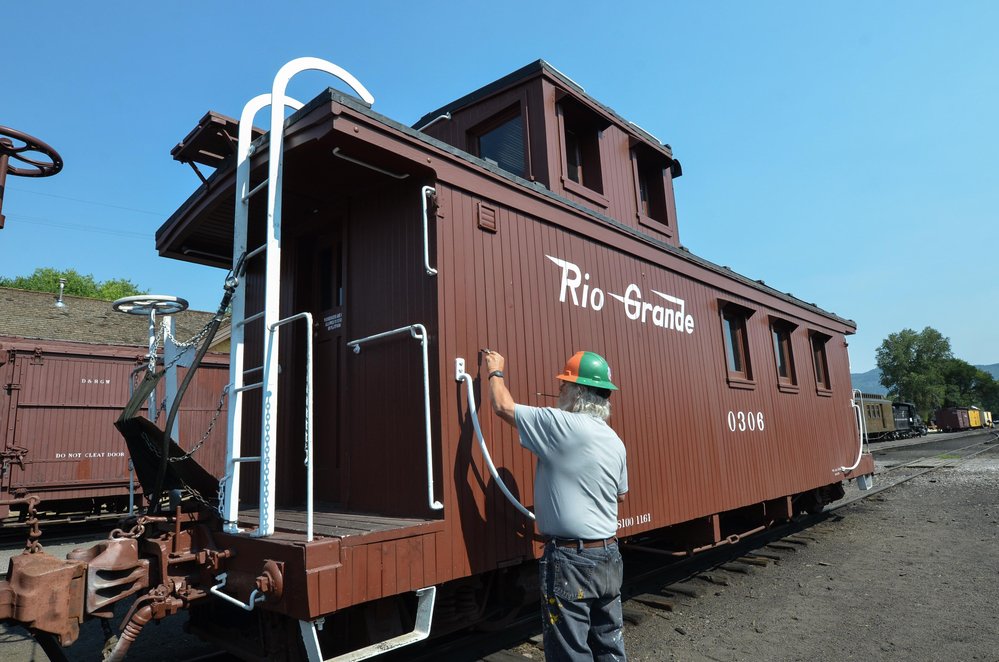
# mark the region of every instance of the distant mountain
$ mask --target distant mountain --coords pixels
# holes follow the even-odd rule
[[[863,373],[851,373],[851,380],[854,389],[858,389],[865,393],[874,394],[884,394],[887,389],[880,384],[880,380],[881,374],[879,369],[875,368],[871,370]],[[988,365],[976,365],[975,367],[991,374],[993,378],[999,380],[999,363]]]
[[[863,373],[851,373],[852,388],[857,389],[868,394],[883,394],[887,391],[880,383],[881,372],[877,367],[871,370]]]

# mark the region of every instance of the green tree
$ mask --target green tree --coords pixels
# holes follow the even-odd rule
[[[66,278],[65,294],[112,301],[121,297],[142,294],[143,290],[127,279],[112,279],[97,282],[91,274],[82,275],[73,269],[61,270],[49,267],[39,267],[30,275],[10,278],[0,277],[0,287],[14,288],[34,291],[59,293],[59,278]]]
[[[930,412],[943,404],[946,396],[946,388],[943,373],[947,361],[953,358],[949,340],[932,327],[926,327],[920,333],[908,328],[889,335],[883,342],[876,353],[878,367],[881,371],[881,384],[887,388],[890,397],[914,403],[922,416],[928,417]]]
[[[999,404],[999,385],[990,374],[960,359],[951,359],[945,363],[942,372],[946,389],[943,406],[972,407],[977,407],[994,412]]]

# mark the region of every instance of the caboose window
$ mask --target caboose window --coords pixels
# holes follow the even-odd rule
[[[797,379],[793,356],[791,337],[796,325],[781,319],[771,319],[771,333],[774,350],[776,369],[779,386],[786,387],[797,386]]]
[[[518,107],[505,111],[495,118],[480,126],[472,132],[474,140],[475,150],[478,156],[517,176],[526,177],[525,141],[523,119]]]
[[[752,378],[752,372],[750,360],[747,330],[747,320],[752,312],[736,304],[728,303],[723,305],[722,312],[722,327],[728,375],[730,385],[751,382]]]
[[[667,158],[643,144],[637,144],[631,151],[633,174],[636,184],[636,198],[638,210],[638,217],[641,223],[655,228],[660,231],[667,230],[669,224],[666,194],[666,171],[669,166]]]
[[[563,151],[563,167],[562,180],[567,189],[606,206],[606,200],[603,196],[603,183],[600,158],[600,136],[607,123],[589,109],[571,98],[567,97],[556,106],[560,129]]]
[[[827,391],[831,390],[831,386],[826,353],[826,343],[831,337],[818,332],[812,332],[810,339],[812,348],[814,370],[817,390],[822,391]]]

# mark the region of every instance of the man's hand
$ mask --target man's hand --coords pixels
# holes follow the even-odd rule
[[[505,364],[505,359],[501,354],[495,351],[484,349],[484,361],[486,366],[487,372],[492,372],[496,370],[503,371]]]
[[[516,425],[515,412],[515,403],[501,376],[490,377],[489,375],[495,371],[502,372],[505,366],[505,358],[497,352],[483,349],[483,360],[487,371],[486,378],[490,388],[493,410],[501,419],[512,425]]]

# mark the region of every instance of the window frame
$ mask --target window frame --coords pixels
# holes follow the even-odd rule
[[[646,144],[632,139],[632,144],[629,152],[633,173],[636,216],[640,224],[651,228],[658,232],[671,237],[673,233],[673,223],[667,179],[670,163],[666,156],[657,152]],[[653,215],[645,210],[642,198],[642,184],[643,180],[654,187],[656,196],[661,198],[661,214]],[[649,177],[648,173],[661,168],[660,177]]]
[[[794,393],[800,392],[800,387],[798,381],[798,373],[794,356],[793,341],[793,335],[798,325],[785,319],[771,316],[769,324],[770,337],[774,352],[775,370],[778,388],[781,392]],[[787,355],[785,361],[789,374],[788,376],[782,376],[780,372],[782,348],[786,350]],[[781,334],[785,334],[782,340]]]
[[[604,208],[609,208],[610,202],[605,194],[602,139],[602,134],[610,123],[569,95],[565,95],[556,101],[555,107],[558,129],[560,160],[560,180],[564,189]],[[569,165],[568,154],[570,133],[575,138],[580,156],[581,182],[574,181],[569,175]]]
[[[832,396],[833,386],[829,372],[828,352],[826,347],[832,336],[816,330],[810,330],[809,337],[813,375],[815,379],[816,394],[827,397]]]
[[[495,163],[496,167],[515,176],[533,181],[532,169],[530,155],[529,127],[524,105],[521,101],[517,101],[490,116],[466,131],[467,151],[481,159],[494,162],[482,155],[480,141],[482,136],[491,132],[506,124],[517,117],[521,119],[523,170],[522,174],[510,171]]]
[[[731,301],[719,300],[719,318],[721,326],[722,353],[727,383],[731,388],[744,389],[755,389],[756,383],[753,376],[753,364],[750,349],[749,322],[755,311],[743,305]],[[742,364],[742,369],[735,369],[736,347],[739,349],[738,356]],[[733,335],[730,320],[737,322],[738,326]]]

